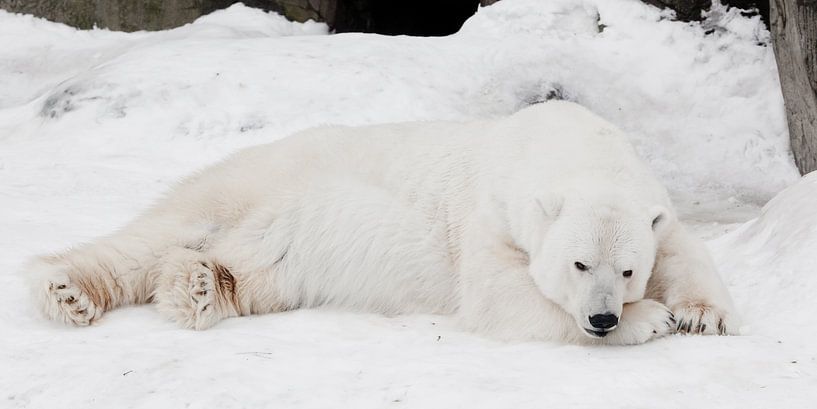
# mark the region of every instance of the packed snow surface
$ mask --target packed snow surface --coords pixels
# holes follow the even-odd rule
[[[126,34],[101,30],[82,31],[31,17],[0,12],[0,250],[0,284],[7,292],[0,299],[0,408],[240,407],[402,407],[809,408],[817,398],[817,327],[814,316],[817,305],[817,175],[799,180],[790,157],[784,112],[769,36],[759,19],[717,6],[702,24],[676,23],[667,13],[633,0],[505,0],[477,12],[456,35],[442,38],[389,37],[366,34],[330,34],[322,23],[290,24],[282,17],[237,5],[175,30]],[[526,105],[557,96],[583,104],[627,131],[641,154],[669,188],[685,217],[707,239],[746,323],[743,337],[673,336],[633,348],[584,347],[539,343],[508,344],[457,331],[445,316],[388,317],[332,311],[303,311],[227,320],[204,333],[178,329],[148,305],[115,310],[91,328],[69,328],[42,320],[29,302],[20,265],[30,256],[59,250],[110,232],[123,224],[184,175],[245,146],[279,139],[297,130],[328,123],[353,125],[411,120],[486,118],[509,114]]]

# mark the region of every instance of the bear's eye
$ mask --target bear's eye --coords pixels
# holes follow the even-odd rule
[[[577,269],[581,271],[585,271],[588,270],[588,267],[582,263],[580,262],[575,262],[574,265]]]
[[[633,271],[631,270],[627,270],[623,271],[623,276],[626,277],[631,277],[633,273]]]

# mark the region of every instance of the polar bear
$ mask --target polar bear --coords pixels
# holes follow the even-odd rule
[[[182,326],[203,331],[225,318],[323,306],[388,314],[411,313],[453,314],[465,328],[505,340],[544,340],[585,344],[638,344],[669,333],[736,334],[739,322],[731,300],[704,245],[685,231],[673,211],[667,193],[616,128],[577,104],[553,101],[532,106],[504,119],[466,123],[430,122],[312,129],[271,144],[251,147],[183,181],[153,207],[118,232],[61,254],[35,258],[28,266],[35,298],[47,317],[70,324],[87,325],[98,321],[104,312],[121,305],[154,302],[161,313]]]

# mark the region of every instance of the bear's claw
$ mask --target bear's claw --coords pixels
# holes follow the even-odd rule
[[[686,334],[723,335],[732,335],[738,332],[736,326],[732,321],[730,314],[720,309],[704,303],[690,303],[678,306],[673,309],[675,316],[679,317],[675,329],[675,333]]]

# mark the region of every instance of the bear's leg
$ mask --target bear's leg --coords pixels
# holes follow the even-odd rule
[[[612,345],[633,345],[640,344],[652,339],[668,335],[674,327],[675,322],[671,311],[662,303],[649,299],[644,299],[632,303],[628,303],[623,306],[622,315],[615,330],[611,331],[605,337],[594,342]]]
[[[161,314],[185,328],[204,330],[214,325],[222,319],[244,315],[277,312],[289,309],[280,302],[281,298],[280,290],[274,281],[288,250],[291,233],[291,221],[273,208],[258,207],[236,226],[212,241],[204,251],[180,247],[171,248],[157,263],[150,275],[155,276],[156,288],[152,296]]]
[[[572,317],[555,303],[544,297],[528,272],[529,264],[528,254],[516,246],[510,237],[502,237],[500,233],[493,233],[473,222],[464,235],[465,241],[460,267],[459,299],[460,303],[457,313],[458,320],[469,329],[495,338],[517,341],[540,340],[574,343],[592,342],[590,338],[582,333]]]
[[[123,232],[100,240],[94,243],[75,248],[61,254],[38,257],[29,262],[25,269],[30,282],[35,301],[48,318],[66,323],[84,326],[90,324],[101,317],[104,312],[124,304],[145,303],[149,298],[152,287],[147,277],[147,270],[156,260],[155,252],[161,245],[158,241]]]
[[[685,333],[718,334],[725,335],[738,333],[740,323],[729,294],[719,275],[704,243],[691,235],[677,222],[659,243],[653,275],[648,285],[646,297],[662,301],[671,309],[675,317],[678,332]]]

